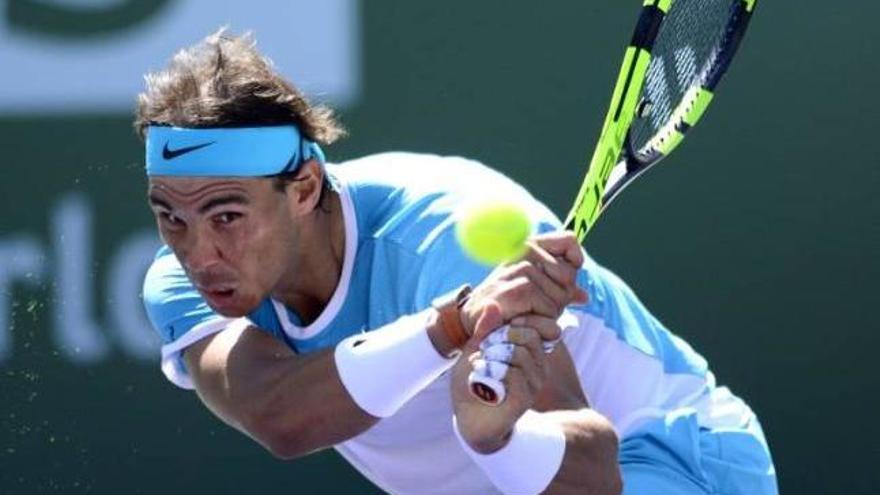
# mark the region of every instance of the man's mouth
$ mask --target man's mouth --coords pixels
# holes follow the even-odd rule
[[[229,302],[233,297],[235,293],[235,289],[233,287],[223,286],[211,286],[207,287],[199,287],[200,292],[201,292],[212,306],[222,306]]]
[[[220,297],[233,295],[234,289],[220,289],[218,290],[212,290],[208,291],[211,295]]]

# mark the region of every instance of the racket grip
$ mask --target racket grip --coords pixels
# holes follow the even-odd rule
[[[468,383],[472,394],[487,405],[496,406],[500,405],[506,397],[506,388],[503,382],[492,377],[481,374],[476,371],[472,371],[468,378]]]
[[[501,344],[510,345],[507,338],[507,330],[510,328],[506,325],[493,331],[479,346],[483,357],[474,361],[474,368],[468,376],[468,385],[472,394],[487,405],[496,406],[500,405],[506,399],[506,388],[503,380],[507,372],[509,359],[512,354],[512,347],[508,356],[494,356],[488,348]],[[543,348],[546,353],[552,352],[559,340],[543,342]]]

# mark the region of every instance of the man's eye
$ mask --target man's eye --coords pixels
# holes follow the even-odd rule
[[[174,214],[167,212],[161,212],[159,215],[163,222],[173,226],[178,226],[183,224],[182,220]]]
[[[214,218],[215,222],[222,224],[229,224],[236,220],[242,216],[242,214],[235,212],[225,212],[215,215]]]

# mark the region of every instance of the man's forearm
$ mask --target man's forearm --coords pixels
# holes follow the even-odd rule
[[[221,419],[254,439],[278,457],[293,458],[330,446],[357,435],[378,421],[358,407],[347,392],[337,375],[332,348],[307,355],[295,355],[263,331],[254,328],[240,333],[225,331],[212,338],[196,344],[187,350],[185,359],[194,379],[200,398]]]
[[[438,350],[430,334],[437,333],[435,315],[430,311],[403,318],[382,328],[345,339],[334,349],[327,349],[304,355],[295,354],[268,334],[256,328],[230,328],[189,348],[185,357],[200,396],[207,406],[224,421],[252,437],[278,457],[293,458],[348,440],[372,426],[378,419],[392,414],[451,364]],[[412,360],[408,373],[399,373],[400,360]]]
[[[278,457],[286,459],[299,457],[343,442],[367,430],[379,420],[359,407],[341,382],[335,365],[332,348],[301,357],[280,367],[278,381],[263,390],[262,403],[250,417],[246,428],[265,447]]]

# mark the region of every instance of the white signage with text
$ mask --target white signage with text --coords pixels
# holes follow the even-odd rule
[[[272,59],[281,72],[315,101],[341,106],[352,105],[358,97],[360,78],[360,38],[357,0],[283,1],[257,0],[157,0],[151,9],[145,9],[143,3],[129,0],[16,0],[0,16],[0,60],[5,68],[0,86],[0,114],[111,111],[132,111],[137,93],[143,89],[143,73],[161,68],[176,50],[192,44],[225,25],[234,33],[253,31],[261,51]]]

